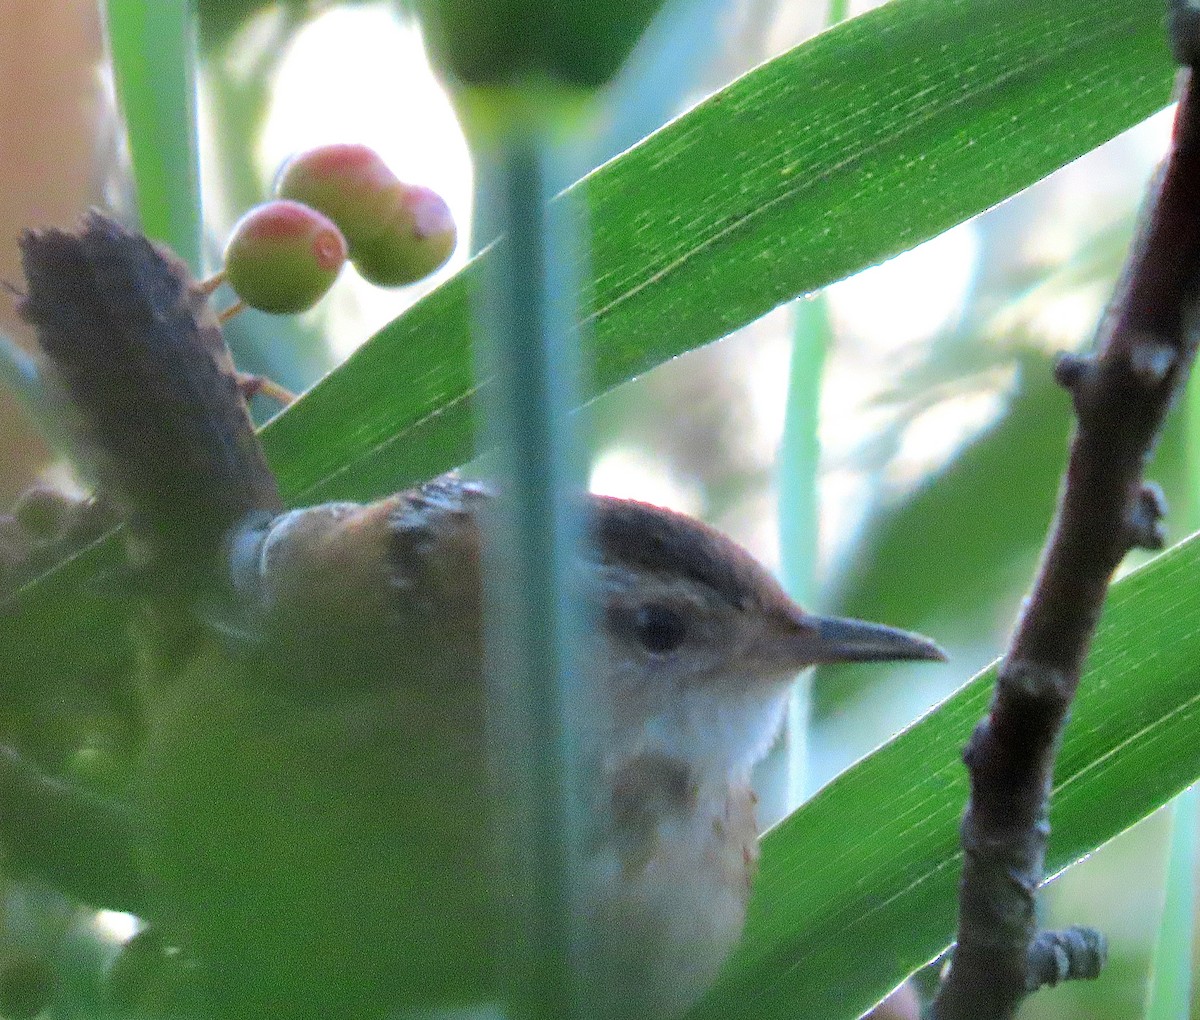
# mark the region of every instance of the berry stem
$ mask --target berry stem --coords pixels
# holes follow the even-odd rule
[[[237,383],[244,399],[248,400],[257,395],[268,397],[285,407],[294,402],[298,398],[296,394],[268,377],[247,373],[237,372]]]
[[[210,296],[226,281],[226,271],[222,269],[197,284],[198,289],[206,296]]]
[[[239,299],[236,303],[218,313],[217,318],[219,323],[223,325],[242,312],[248,307],[247,303],[243,300]]]

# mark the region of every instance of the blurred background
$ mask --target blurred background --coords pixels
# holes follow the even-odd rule
[[[1028,585],[1053,507],[1070,423],[1066,397],[1050,381],[1054,353],[1087,345],[1121,262],[1147,178],[1166,145],[1170,121],[1164,112],[999,207],[897,258],[775,312],[724,341],[684,356],[605,396],[589,408],[593,489],[682,509],[721,527],[774,567],[812,609],[880,620],[933,635],[953,656],[950,667],[822,670],[797,706],[792,748],[781,750],[762,776],[769,811],[823,784],[997,657]],[[230,224],[268,192],[273,175],[288,154],[317,144],[355,140],[375,147],[403,180],[432,186],[447,199],[460,225],[460,250],[437,277],[400,292],[367,287],[348,269],[328,300],[304,316],[287,320],[249,311],[230,324],[239,365],[301,391],[487,243],[472,226],[473,167],[452,107],[428,68],[418,32],[394,3],[201,3],[203,193],[214,268]],[[25,226],[69,225],[91,204],[129,213],[133,203],[96,0],[0,0],[0,163],[8,176],[0,194],[0,281],[19,281],[16,238]],[[765,59],[798,44],[829,23],[828,0],[673,0],[616,84],[623,97],[568,177],[577,177]],[[1051,886],[1047,923],[1087,923],[1108,933],[1113,957],[1102,983],[1044,991],[1027,1003],[1023,1017],[1143,1016],[1146,976],[1163,902],[1168,820],[1160,813],[1121,836]],[[86,987],[136,929],[129,917],[82,915],[26,882],[10,884],[2,936],[9,960],[60,959],[56,967]],[[0,507],[35,481],[68,477],[14,398],[0,391]],[[819,528],[810,549],[796,539],[796,503],[788,472],[799,452],[787,440],[787,422],[819,413]],[[1184,434],[1177,422],[1160,447],[1152,472],[1171,500],[1176,541],[1195,510],[1183,483]],[[6,300],[0,300],[0,332],[27,348],[32,340]]]

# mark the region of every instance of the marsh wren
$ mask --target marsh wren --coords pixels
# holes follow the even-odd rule
[[[480,485],[447,477],[370,505],[337,503],[289,512],[237,533],[230,548],[239,617],[220,623],[247,671],[226,674],[215,689],[211,671],[151,727],[155,783],[144,803],[176,807],[154,827],[166,842],[152,871],[171,876],[169,900],[188,917],[207,916],[205,957],[222,959],[222,980],[244,991],[286,967],[303,1000],[329,1002],[330,990],[358,981],[370,999],[335,996],[336,1008],[388,1000],[441,999],[488,986],[504,883],[489,888],[481,632],[480,518],[489,497]],[[583,927],[597,981],[623,1001],[610,1011],[621,1015],[674,1016],[705,989],[740,934],[757,856],[752,766],[766,753],[780,726],[790,683],[801,670],[816,663],[943,658],[936,646],[922,638],[879,625],[807,615],[748,553],[713,529],[680,514],[628,500],[590,496],[583,505],[590,537],[579,564],[579,591],[590,613],[583,659],[592,664],[583,696],[590,709],[579,772],[590,780]],[[298,957],[296,933],[319,918],[324,928]],[[238,748],[238,769],[203,767],[231,749]],[[177,795],[195,768],[204,773],[204,788]]]
[[[330,503],[285,512],[241,399],[238,378],[205,294],[175,257],[97,213],[76,232],[32,232],[21,240],[30,295],[22,304],[97,465],[97,478],[129,525],[128,557],[145,576],[139,753],[120,820],[128,819],[138,909],[203,966],[207,1016],[373,1017],[395,1007],[479,1002],[494,995],[507,895],[490,834],[496,791],[488,788],[480,526],[491,499],[482,486],[447,477],[370,504]],[[695,519],[637,502],[589,495],[580,501],[585,536],[574,581],[586,620],[579,691],[588,711],[576,771],[587,780],[580,926],[597,993],[616,1015],[670,1017],[702,993],[740,934],[757,856],[752,770],[779,730],[790,683],[803,668],[820,663],[943,658],[928,640],[879,625],[807,615],[745,550]]]

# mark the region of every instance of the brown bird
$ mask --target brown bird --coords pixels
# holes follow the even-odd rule
[[[152,870],[176,874],[170,901],[190,901],[189,915],[214,910],[214,894],[240,873],[246,881],[202,956],[236,945],[249,982],[288,959],[299,916],[269,936],[256,909],[264,870],[274,875],[270,914],[312,911],[323,920],[325,946],[340,945],[343,959],[321,959],[340,969],[363,931],[373,932],[369,959],[348,974],[323,973],[320,989],[374,972],[372,984],[401,1000],[462,991],[465,962],[483,987],[494,953],[495,901],[489,893],[481,631],[480,514],[488,497],[478,484],[444,478],[371,505],[331,504],[290,512],[238,535],[232,552],[240,618],[228,628],[252,659],[253,688],[214,693],[210,675],[190,695],[209,707],[202,730],[226,748],[262,745],[219,795],[211,771],[184,802],[160,787],[145,802],[182,810],[159,820],[171,848]],[[583,696],[591,711],[577,768],[589,781],[582,921],[596,989],[619,1015],[675,1015],[705,989],[740,934],[757,856],[757,835],[750,769],[766,753],[780,726],[790,684],[801,669],[820,662],[942,658],[927,640],[879,625],[807,615],[749,554],[716,531],[686,516],[633,501],[593,496],[584,503],[591,536],[578,571],[590,618],[582,660],[592,663]],[[337,903],[356,882],[369,898],[344,915],[345,931],[330,927]],[[159,724],[161,758],[179,768],[180,729]],[[265,788],[281,799],[247,814],[246,791]],[[295,827],[284,858],[258,859],[279,841],[278,826]],[[318,861],[328,883],[295,881]],[[262,822],[286,805],[298,812],[293,821]],[[332,830],[345,838],[335,855],[323,850]],[[231,843],[229,817],[241,815],[241,838]],[[323,971],[318,959],[301,967],[305,981]],[[354,844],[364,831],[378,835],[387,855],[374,843]],[[269,731],[246,735],[253,719],[270,720]],[[193,739],[201,712],[186,711]],[[289,747],[286,769],[275,762],[282,744]],[[263,677],[274,702],[264,712]]]
[[[206,1011],[225,1016],[370,1017],[394,1008],[475,1002],[492,997],[508,907],[504,879],[492,850],[493,797],[487,778],[480,518],[490,498],[482,486],[447,477],[370,504],[332,503],[284,512],[248,421],[218,328],[184,269],[168,255],[97,215],[77,235],[49,231],[23,240],[30,295],[24,306],[98,464],[98,476],[131,525],[130,556],[152,579],[142,634],[144,739],[125,810],[90,829],[110,834],[126,818],[137,908],[201,965]],[[790,682],[816,663],[943,658],[926,639],[874,624],[807,615],[747,552],[698,520],[636,502],[589,495],[579,501],[586,534],[576,575],[586,618],[580,691],[588,710],[576,771],[587,780],[580,923],[592,994],[611,1015],[665,1017],[679,1012],[704,991],[741,932],[757,855],[751,771],[779,730]],[[81,820],[87,812],[72,800],[62,817]],[[47,791],[28,782],[21,804]]]

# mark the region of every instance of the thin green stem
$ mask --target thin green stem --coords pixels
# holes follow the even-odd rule
[[[571,715],[582,707],[572,681],[580,676],[573,576],[578,524],[570,494],[582,488],[569,416],[575,393],[573,314],[575,234],[563,213],[549,209],[552,149],[546,129],[537,121],[521,121],[502,133],[485,163],[493,177],[482,192],[492,207],[492,232],[503,237],[476,313],[479,330],[478,377],[488,381],[483,390],[485,446],[496,446],[499,496],[489,531],[485,590],[488,627],[490,736],[503,800],[504,888],[513,894],[505,941],[510,948],[506,985],[508,1016],[536,1020],[584,1015],[573,954],[579,797],[573,765],[578,759]]]
[[[1171,835],[1164,886],[1163,908],[1151,962],[1145,1013],[1146,1020],[1186,1020],[1190,1015],[1195,914],[1197,896],[1195,868],[1198,845],[1197,812],[1200,807],[1196,787],[1177,797],[1169,807]],[[1189,531],[1200,529],[1200,380],[1193,377],[1184,396],[1187,433],[1186,502],[1180,515]]]
[[[1171,836],[1164,893],[1164,906],[1154,950],[1147,993],[1146,1020],[1187,1020],[1191,1014],[1192,974],[1192,956],[1196,899],[1195,867],[1197,848],[1197,791],[1194,787],[1178,797],[1170,806]]]
[[[785,422],[779,457],[778,478],[781,564],[785,589],[800,602],[811,607],[817,602],[816,581],[819,533],[818,480],[820,455],[819,408],[822,378],[830,334],[827,304],[823,295],[795,304],[795,319]],[[804,676],[795,684],[787,718],[788,777],[787,788],[789,808],[797,807],[806,793],[807,761],[807,730],[810,713],[811,676]]]
[[[195,75],[196,57],[194,15],[191,0],[106,0],[107,30],[117,96],[125,121],[142,230],[150,237],[168,244],[187,264],[197,277],[203,270],[201,202],[197,132]]]
[[[779,481],[781,523],[780,541],[784,584],[792,596],[803,603],[814,604],[817,600],[815,576],[817,563],[819,522],[816,480],[820,457],[819,424],[819,406],[822,378],[830,337],[827,303],[822,294],[796,303],[784,429],[780,452]]]
[[[822,293],[795,304],[795,320],[784,428],[779,457],[778,492],[781,567],[785,589],[798,601],[811,607],[817,602],[816,582],[819,536],[818,481],[820,454],[819,429],[819,403],[826,353],[831,340],[827,301]],[[812,675],[810,671],[794,683],[786,717],[785,740],[786,764],[785,805],[773,813],[782,814],[799,806],[807,795],[808,732],[811,716]],[[833,27],[849,15],[849,0],[829,0],[826,24]]]

